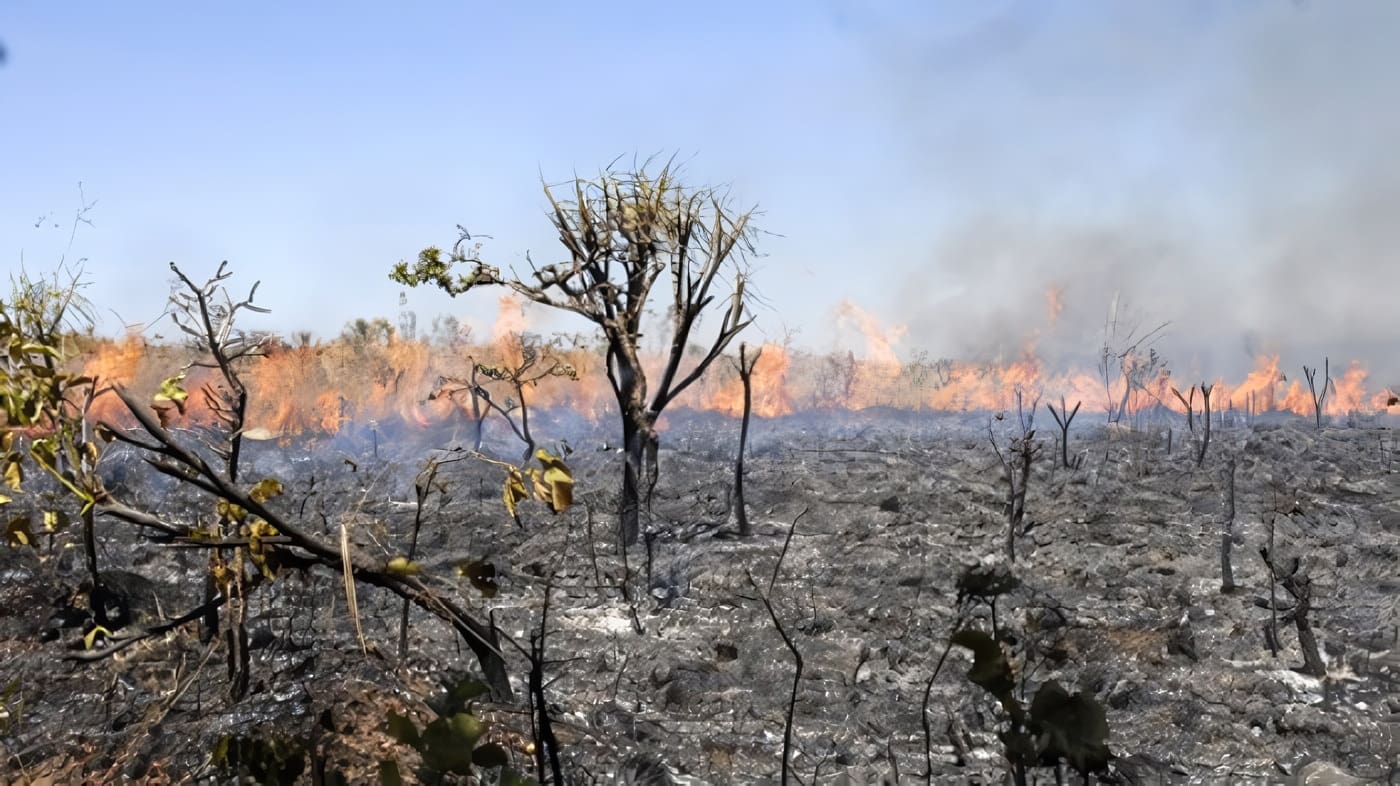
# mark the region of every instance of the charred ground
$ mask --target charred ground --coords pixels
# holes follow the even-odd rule
[[[718,415],[674,414],[662,439],[662,471],[647,535],[624,562],[615,544],[617,455],[601,434],[570,425],[577,504],[558,516],[532,508],[519,528],[501,509],[499,469],[470,459],[443,465],[441,493],[428,500],[419,554],[428,575],[459,584],[462,599],[522,642],[538,627],[548,588],[548,695],[568,770],[581,782],[609,782],[620,767],[654,756],[676,773],[714,784],[777,779],[793,663],[748,578],[763,586],[788,543],[771,600],[806,662],[794,710],[793,770],[808,782],[923,781],[926,744],[921,696],[955,623],[956,580],[969,565],[999,559],[1006,518],[1002,467],[989,445],[987,417],[875,412],[756,420],[751,437],[746,490],[755,538],[733,538],[729,523],[736,422]],[[1318,429],[1300,418],[1220,427],[1200,469],[1178,422],[1170,455],[1164,426],[1124,432],[1077,424],[1071,449],[1086,457],[1078,470],[1064,469],[1050,450],[1033,467],[1014,573],[1023,583],[998,606],[1018,665],[1031,686],[1051,678],[1095,696],[1107,708],[1117,778],[1142,782],[1276,782],[1312,758],[1327,760],[1358,776],[1386,778],[1399,757],[1400,475],[1395,472],[1396,439],[1384,421]],[[210,759],[244,740],[275,740],[305,782],[375,781],[381,759],[396,758],[410,772],[416,755],[385,732],[389,710],[425,721],[447,685],[471,674],[476,664],[445,626],[414,611],[407,659],[398,658],[399,598],[361,586],[357,600],[368,652],[361,650],[339,575],[324,569],[287,573],[254,596],[249,618],[254,670],[249,698],[229,703],[221,652],[200,643],[194,624],[94,663],[70,660],[79,630],[60,626],[82,617],[81,558],[64,535],[0,554],[1,753],[11,780],[205,782],[226,778]],[[331,536],[346,522],[358,549],[387,558],[404,550],[414,518],[413,476],[449,437],[360,433],[333,441],[250,444],[244,477],[281,479],[279,511]],[[963,676],[971,662],[956,647],[929,694],[933,782],[997,781],[1003,769],[992,700]],[[119,572],[137,625],[185,611],[200,599],[181,596],[206,569],[203,551],[187,550],[182,573],[171,573],[169,553],[109,521],[100,528],[103,566]],[[1294,629],[1281,624],[1277,658],[1265,643],[1270,576],[1258,553],[1271,520],[1278,552],[1299,556],[1313,581],[1315,626],[1329,676],[1305,677]],[[135,454],[115,450],[103,463],[108,485],[153,511],[189,519],[192,504],[175,481],[150,473]],[[493,737],[530,771],[531,723],[522,706],[484,706]],[[1227,488],[1221,469],[1236,461],[1235,592],[1221,594],[1219,544]],[[454,569],[467,560],[488,560],[496,568],[500,593],[488,600]],[[617,589],[630,570],[632,603]],[[540,433],[567,433],[542,418]]]

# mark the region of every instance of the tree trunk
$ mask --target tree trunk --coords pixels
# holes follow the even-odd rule
[[[1197,459],[1197,464],[1198,468],[1202,466],[1207,452],[1211,434],[1211,426],[1210,417],[1211,413],[1210,402],[1210,396],[1212,387],[1202,383],[1200,387],[1203,394],[1203,425],[1204,431],[1199,453]]]
[[[1220,553],[1222,576],[1221,593],[1226,594],[1233,592],[1236,586],[1233,577],[1231,554],[1232,548],[1234,522],[1236,513],[1235,502],[1235,462],[1232,458],[1228,463],[1224,472],[1226,480],[1226,506],[1221,535]]]
[[[622,495],[620,502],[620,536],[623,547],[632,546],[638,541],[641,530],[641,509],[649,504],[656,477],[655,467],[658,439],[654,429],[654,416],[644,412],[624,414],[623,425],[625,462]]]
[[[1311,607],[1311,581],[1306,575],[1296,573],[1287,577],[1283,581],[1284,586],[1294,598],[1296,602],[1293,615],[1304,660],[1303,672],[1311,676],[1322,678],[1326,676],[1326,668],[1320,654],[1317,642],[1308,617]]]
[[[748,537],[752,535],[752,528],[747,516],[743,490],[744,460],[751,413],[751,366],[746,374],[742,367],[740,371],[743,389],[743,405],[738,453],[735,467],[734,496],[736,521],[740,537]],[[741,350],[741,364],[743,360],[742,348]]]
[[[640,430],[630,417],[624,416],[623,426],[624,444],[624,473],[621,499],[619,532],[620,546],[626,548],[637,543],[640,531],[640,488],[641,469],[644,458]]]

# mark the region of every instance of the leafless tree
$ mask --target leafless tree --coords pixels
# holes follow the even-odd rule
[[[1226,504],[1222,525],[1220,553],[1222,576],[1221,593],[1227,595],[1235,590],[1231,558],[1232,545],[1234,536],[1234,525],[1236,513],[1235,496],[1235,477],[1236,465],[1235,460],[1231,457],[1222,473],[1225,482]]]
[[[1177,388],[1172,387],[1171,391],[1182,404],[1186,411],[1188,430],[1194,434],[1194,398],[1196,391],[1196,386],[1192,385],[1187,395],[1183,396]]]
[[[1125,306],[1115,294],[1105,321],[1103,341],[1099,351],[1099,373],[1105,389],[1105,406],[1108,424],[1119,422],[1127,410],[1130,397],[1134,391],[1142,389],[1144,382],[1163,365],[1161,359],[1151,347],[1170,323],[1165,322],[1146,332],[1141,332],[1141,318],[1127,315]],[[1123,385],[1121,395],[1115,394],[1114,388],[1120,377]]]
[[[1308,384],[1315,411],[1315,421],[1317,430],[1321,429],[1321,418],[1329,388],[1334,386],[1330,377],[1330,360],[1325,357],[1323,380],[1320,392],[1316,384],[1316,367],[1303,366],[1304,374]]]
[[[564,261],[540,266],[529,261],[529,274],[505,273],[480,258],[480,246],[464,228],[449,255],[434,246],[423,250],[414,263],[400,262],[389,276],[404,285],[432,284],[454,296],[482,286],[503,285],[536,303],[577,314],[595,324],[605,337],[607,375],[621,412],[625,454],[620,516],[620,539],[629,546],[639,539],[641,507],[655,485],[658,438],[654,425],[663,410],[697,379],[751,321],[746,312],[744,259],[754,248],[753,211],[736,212],[724,194],[713,188],[688,188],[679,182],[677,169],[670,162],[653,176],[642,166],[629,173],[610,168],[593,180],[575,179],[562,199],[555,185],[543,188],[551,206],[550,218],[568,255]],[[664,276],[668,282],[664,303],[670,326],[669,344],[655,390],[650,388],[641,352],[642,324],[657,282]],[[687,358],[692,337],[707,310],[721,317],[710,338],[701,344],[698,357]],[[729,294],[719,291],[727,282]]]
[[[1203,436],[1197,459],[1197,467],[1202,466],[1205,458],[1211,435],[1211,420],[1210,397],[1213,386],[1201,382],[1200,387],[1203,398]]]
[[[1267,547],[1260,547],[1260,555],[1269,569],[1271,580],[1281,585],[1293,599],[1292,608],[1280,609],[1276,600],[1271,602],[1271,613],[1284,612],[1283,618],[1275,618],[1275,624],[1292,622],[1295,626],[1304,660],[1303,673],[1320,678],[1326,676],[1326,666],[1322,660],[1315,635],[1308,617],[1312,607],[1312,589],[1311,580],[1304,569],[1301,558],[1292,557],[1283,566],[1277,563],[1274,553]],[[1275,629],[1273,634],[1277,643],[1277,633]]]
[[[735,366],[741,380],[743,391],[743,404],[738,451],[736,459],[734,487],[734,498],[736,521],[740,537],[748,537],[752,535],[752,528],[747,515],[744,493],[744,462],[752,405],[752,377],[757,363],[762,353],[762,347],[755,351],[751,356],[747,354],[747,345],[741,341],[738,360]]]
[[[989,421],[988,430],[989,440],[1002,467],[1007,488],[1005,549],[1008,561],[1015,562],[1015,544],[1018,534],[1024,534],[1025,500],[1032,467],[1042,448],[1041,444],[1035,441],[1035,431],[1033,427],[1034,413],[1038,403],[1039,395],[1028,409],[1023,406],[1023,393],[1019,388],[1016,392],[1018,434],[1012,438],[1007,450],[1003,451],[997,441],[996,434]],[[1005,418],[999,414],[996,419]]]
[[[1072,411],[1067,408],[1064,398],[1062,396],[1061,406],[1058,412],[1050,402],[1046,405],[1060,428],[1062,433],[1060,444],[1062,459],[1062,465],[1067,469],[1073,468],[1069,460],[1067,447],[1068,441],[1069,429],[1073,419],[1082,405],[1082,401],[1078,402]]]

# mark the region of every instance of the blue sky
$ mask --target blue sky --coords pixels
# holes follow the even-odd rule
[[[1400,177],[1390,149],[1400,129],[1393,93],[1400,11],[1383,0],[1138,3],[1082,2],[711,2],[699,7],[659,3],[63,3],[11,0],[0,7],[0,37],[9,55],[0,72],[0,255],[42,269],[63,251],[80,181],[97,205],[74,250],[87,258],[96,301],[133,323],[161,312],[171,260],[199,273],[228,258],[241,277],[262,279],[261,301],[275,311],[255,326],[332,335],[355,316],[397,316],[400,289],[385,278],[389,265],[428,244],[450,244],[457,222],[494,236],[486,251],[503,264],[556,256],[538,180],[591,174],[619,155],[678,152],[695,182],[728,183],[738,202],[759,204],[768,236],[754,279],[770,306],[759,313],[761,332],[822,349],[853,341],[833,326],[834,307],[845,297],[910,330],[905,345],[944,354],[999,354],[1038,334],[1047,350],[1091,346],[1114,291],[1155,321],[1172,320],[1182,366],[1238,362],[1248,349],[1349,342],[1372,352],[1399,328],[1378,289],[1400,283],[1400,237],[1385,216]],[[441,312],[489,325],[495,296],[445,297],[409,292],[422,325]],[[1048,326],[1042,296],[1050,285],[1065,289],[1067,318]],[[1299,330],[1292,315],[1314,306],[1313,329]]]

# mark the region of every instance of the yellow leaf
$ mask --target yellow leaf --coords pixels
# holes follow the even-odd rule
[[[503,497],[506,508],[512,517],[518,517],[517,510],[517,504],[528,497],[522,474],[518,468],[510,467],[504,488]]]
[[[221,560],[211,563],[211,573],[217,587],[227,596],[228,591],[234,577],[234,572]]]
[[[262,543],[263,538],[274,537],[279,534],[276,528],[261,518],[251,517],[248,524],[241,528],[242,534],[249,539],[247,549],[249,556],[262,575],[270,581],[276,581],[276,572],[270,563],[268,557],[266,544]]]
[[[249,493],[249,497],[260,504],[275,496],[280,495],[283,491],[283,486],[280,481],[274,478],[265,478],[253,486]]]
[[[23,470],[18,455],[12,454],[8,457],[4,472],[4,481],[11,489],[17,491],[21,490],[23,479]]]
[[[542,472],[536,468],[529,468],[528,473],[534,492],[534,497],[540,501],[549,504],[552,498],[552,495],[545,480]]]
[[[100,635],[109,638],[112,636],[112,632],[106,628],[100,625],[96,625],[88,633],[84,635],[83,640],[85,649],[90,650],[96,646],[98,636]]]
[[[242,522],[247,514],[246,510],[226,499],[221,498],[218,502],[216,508],[217,513],[222,517],[235,522]]]
[[[388,561],[387,566],[388,571],[393,574],[403,576],[417,575],[421,573],[423,569],[421,564],[414,562],[403,556],[396,556]]]
[[[571,471],[562,459],[543,449],[538,449],[535,457],[544,467],[542,478],[543,484],[549,495],[542,497],[554,513],[562,512],[571,506],[574,481]],[[538,493],[541,480],[536,480]]]
[[[28,516],[22,516],[11,519],[7,524],[6,535],[9,545],[13,547],[33,545],[33,536],[30,530],[30,522]]]
[[[0,495],[0,505],[6,504],[12,501],[11,497],[1,494]]]
[[[166,379],[161,382],[157,392],[152,399],[157,402],[172,402],[183,416],[188,393],[178,384],[185,379],[184,373]]]

